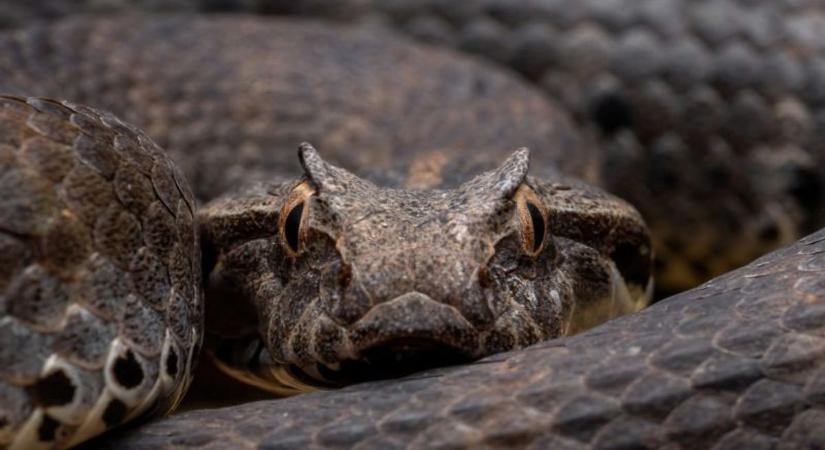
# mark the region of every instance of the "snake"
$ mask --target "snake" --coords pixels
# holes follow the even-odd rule
[[[485,2],[463,9],[433,4],[346,2],[320,12],[312,2],[298,12],[332,18],[171,15],[80,16],[23,27],[0,36],[0,158],[0,255],[0,445],[12,448],[67,448],[124,423],[139,423],[135,430],[115,430],[88,444],[92,448],[522,447],[559,448],[814,448],[823,445],[823,370],[822,232],[735,271],[642,310],[652,297],[651,273],[656,272],[666,291],[731,268],[771,247],[788,243],[818,226],[819,43],[811,37],[822,14],[814,5],[755,7],[734,2],[600,7],[595,1],[580,9],[564,2]],[[171,411],[183,400],[199,358],[237,379],[283,396],[321,388],[319,392],[210,410],[192,410],[146,425],[139,420]],[[625,26],[634,28],[618,49],[668,51],[697,34],[701,36],[650,72],[641,71],[651,54],[618,53],[618,60],[581,59],[594,67],[552,66],[544,51],[566,62],[551,44],[555,30],[570,35],[573,43],[595,44]],[[749,77],[729,77],[729,68],[756,54],[786,70],[787,79],[768,78],[777,68],[769,63]],[[647,28],[687,10],[691,23],[648,43]],[[731,112],[671,130],[675,122],[699,115],[692,101]],[[712,20],[720,4],[750,14],[720,25]],[[694,57],[710,67],[698,75],[674,64]],[[682,177],[697,177],[720,188],[691,191]],[[387,29],[387,24],[429,42],[417,45]],[[758,122],[759,137],[737,128],[744,118]],[[680,216],[677,188],[697,213]],[[491,61],[467,57],[443,46],[470,49]],[[767,19],[782,39],[757,34]],[[721,53],[705,61],[695,55],[714,49]],[[522,79],[499,66],[511,63]],[[608,13],[624,11],[625,23]]]

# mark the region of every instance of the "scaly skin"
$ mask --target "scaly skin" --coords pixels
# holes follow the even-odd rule
[[[199,448],[283,449],[322,448],[394,449],[399,448],[532,448],[577,449],[642,448],[725,449],[812,449],[825,447],[825,253],[825,230],[692,290],[660,302],[639,313],[622,317],[579,335],[540,343],[524,350],[497,355],[467,366],[435,370],[403,379],[357,385],[341,390],[317,393],[214,410],[188,412],[139,427],[125,435],[94,442],[92,448],[132,450]]]
[[[0,338],[0,448],[50,448],[75,444],[145,412],[170,412],[185,394],[203,336],[203,302],[200,278],[200,254],[194,214],[195,202],[186,182],[162,150],[143,133],[117,119],[80,106],[45,100],[0,97]]]
[[[558,364],[535,366],[535,372],[518,365],[536,361],[529,351],[496,371],[479,365],[414,382],[402,382],[396,392],[401,401],[376,405],[371,417],[379,417],[382,412],[399,404],[420,404],[423,412],[435,409],[435,417],[450,416],[444,423],[434,425],[425,420],[416,424],[421,417],[401,417],[405,411],[400,410],[393,417],[404,428],[422,432],[417,441],[404,437],[394,439],[409,444],[437,443],[437,439],[452,440],[459,446],[485,441],[491,445],[528,443],[517,439],[521,436],[549,432],[536,446],[573,447],[589,440],[597,447],[621,444],[620,438],[627,436],[631,444],[640,442],[648,446],[667,446],[667,440],[683,440],[685,447],[706,448],[723,432],[728,431],[718,444],[720,448],[732,448],[770,446],[778,435],[788,448],[821,446],[822,397],[821,338],[822,333],[821,304],[815,290],[809,287],[818,281],[809,272],[821,265],[816,252],[821,251],[818,244],[800,251],[814,252],[806,262],[781,253],[768,267],[779,271],[773,278],[766,276],[729,281],[735,289],[740,282],[748,297],[741,301],[735,293],[721,292],[713,303],[703,303],[706,310],[696,305],[687,305],[679,311],[685,315],[683,326],[677,323],[662,332],[675,313],[662,306],[640,315],[608,325],[603,336],[595,339],[589,334],[563,341],[568,348],[551,350],[546,362]],[[183,436],[172,433],[172,445],[195,445],[214,441],[215,447],[222,447],[230,442],[256,444],[265,439],[248,440],[249,436],[261,436],[264,430],[274,433],[259,447],[303,446],[309,438],[300,432],[301,427],[279,428],[295,424],[279,416],[264,424],[256,425],[256,417],[250,417],[245,428],[240,422],[224,423],[220,414],[211,419],[203,412],[198,432]],[[322,407],[338,413],[335,418],[344,418],[316,435],[318,440],[329,445],[351,443],[359,439],[359,431],[366,429],[372,440],[364,444],[385,447],[394,443],[390,437],[383,441],[384,436],[400,432],[389,419],[381,422],[378,433],[368,424],[359,428],[359,415],[335,410],[335,405],[344,402],[358,413],[373,407],[359,388],[341,392],[343,399],[332,399]],[[34,79],[43,80],[43,73],[61,73],[63,64],[51,65],[36,59],[25,59],[45,49],[40,44],[51,42],[64,51],[79,43],[68,38],[84,36],[82,32],[67,32],[68,45],[61,38],[43,40],[36,32],[22,39],[33,46],[12,47],[12,61],[21,56],[29,63],[15,68],[30,70],[39,76],[14,80],[24,92]],[[701,344],[711,342],[709,327],[714,331],[723,325],[733,334],[749,331],[748,325],[754,325],[756,330],[768,329],[766,341],[752,340],[768,347],[765,352],[737,347],[738,340],[732,337],[734,348],[713,341],[712,357],[708,358]],[[299,402],[304,399],[311,403],[319,396],[304,396],[273,404],[285,408],[287,418],[304,413],[308,421],[329,419],[325,411],[307,412]],[[657,347],[650,363],[622,365],[634,356],[643,355],[658,344],[654,337],[656,331],[674,339],[670,346]],[[407,179],[414,185],[423,178],[425,188],[430,182],[432,160],[426,159],[421,169],[409,170]],[[598,373],[608,377],[616,375],[616,367],[629,368],[629,378],[598,383],[598,376],[580,378],[581,372]],[[513,388],[500,395],[480,388],[478,382],[467,385],[474,380],[494,381]],[[611,354],[617,365],[605,362],[603,350],[617,349],[621,351],[628,341],[640,343],[627,348],[628,352]],[[69,88],[81,78],[72,73],[49,89]],[[541,397],[543,382],[562,382],[548,396]],[[157,434],[137,440],[136,445],[157,445]],[[219,423],[221,431],[215,436],[202,429],[208,423]],[[108,38],[130,33],[125,28],[99,34]],[[517,379],[536,389],[523,391],[514,388]],[[128,64],[137,60],[117,61],[123,71],[137,67]],[[365,385],[369,392],[380,392],[388,386],[386,382],[383,386]],[[320,428],[309,423],[303,428],[308,435]],[[708,382],[699,376],[709,372],[717,377]],[[731,314],[730,302],[741,302],[735,309],[740,315]],[[537,373],[549,373],[553,380],[531,376]],[[540,403],[524,408],[519,402],[527,403],[528,398]],[[448,428],[449,420],[462,420],[459,426]],[[751,359],[744,361],[733,356],[744,352]],[[458,398],[464,399],[467,403],[446,407]],[[653,332],[647,335],[637,333],[633,326]],[[540,413],[548,404],[553,411],[544,416]],[[740,400],[733,409],[728,407],[733,398]],[[171,422],[172,430],[187,426]],[[514,400],[506,397],[514,393],[523,393]],[[461,406],[468,406],[469,413],[462,415]],[[289,435],[284,439],[277,438],[278,431]],[[190,147],[196,149],[204,145],[203,141]],[[630,326],[619,333],[614,330],[619,327]],[[136,102],[147,101],[141,96],[136,96]],[[184,74],[187,79],[200,71]],[[96,87],[104,92],[105,82]],[[779,331],[769,327],[780,323]],[[151,82],[143,87],[151,92]],[[218,132],[207,143],[222,135]],[[251,410],[262,403],[245,407]],[[496,383],[484,384],[495,389]],[[795,266],[797,271],[783,270]],[[790,307],[781,300],[790,300]],[[403,177],[392,176],[396,182]],[[195,39],[197,32],[187,38]],[[676,408],[672,406],[685,398]],[[703,423],[711,428],[701,429]],[[455,389],[452,396],[447,389]],[[160,432],[168,437],[168,430]],[[752,343],[746,333],[745,340]]]
[[[213,254],[207,291],[207,330],[221,337],[233,339],[214,351],[223,364],[255,375],[254,382],[280,393],[305,390],[306,379],[329,386],[391,376],[429,366],[459,363],[585,329],[610,318],[640,309],[650,301],[651,242],[641,217],[625,202],[571,179],[528,177],[529,151],[518,149],[496,170],[483,173],[453,189],[408,190],[376,185],[322,160],[315,149],[306,143],[299,151],[305,177],[240,195],[232,194],[207,206],[200,215],[206,254]],[[242,330],[226,324],[245,324]]]
[[[678,292],[747,262],[769,250],[787,244],[825,224],[825,34],[825,1],[787,2],[732,0],[469,0],[458,3],[448,0],[303,0],[284,4],[278,12],[350,20],[379,21],[424,41],[473,53],[511,68],[540,87],[581,125],[598,137],[604,178],[602,186],[636,205],[651,225],[659,262],[656,281],[664,294]]]
[[[453,186],[500,163],[513,149],[526,145],[538,156],[530,174],[542,177],[559,171],[591,182],[599,179],[592,145],[576,133],[567,117],[544,102],[536,91],[485,64],[473,62],[448,52],[434,52],[375,30],[346,28],[317,22],[257,19],[253,17],[128,16],[111,19],[74,18],[46,26],[35,26],[0,36],[0,90],[4,93],[58,97],[109,111],[146,131],[182,168],[199,200],[207,200],[256,181],[274,182],[302,173],[294,150],[301,141],[311,141],[331,163],[343,165],[370,180],[391,185],[419,188]]]
[[[152,132],[184,166],[181,176],[146,134],[89,108],[39,99],[4,98],[9,113],[0,123],[8,140],[0,227],[7,242],[31,258],[5,260],[2,320],[15,336],[2,338],[10,402],[4,404],[2,446],[63,448],[128,419],[177,399],[186,385],[192,358],[179,380],[165,349],[174,344],[181,354],[197,355],[201,336],[199,251],[193,240],[193,203],[185,178],[203,200],[225,193],[197,215],[209,273],[206,330],[218,345],[212,352],[233,375],[261,380],[283,392],[323,384],[357,381],[365,371],[348,369],[351,363],[368,365],[369,377],[382,376],[400,360],[414,370],[435,353],[446,362],[465,361],[572,332],[643,306],[648,298],[651,257],[649,237],[639,214],[625,202],[558,173],[597,177],[587,143],[535,91],[488,66],[449,53],[420,48],[379,30],[248,18],[132,17],[112,19],[77,19],[0,36],[0,87],[9,92],[67,96],[120,111]],[[325,161],[307,145],[294,157],[297,136],[317,138],[331,159],[362,174],[363,179]],[[516,142],[536,148],[528,178],[528,150],[512,151]],[[192,331],[189,342],[173,339],[181,328]],[[46,263],[66,251],[66,266]],[[107,256],[118,270],[98,270]],[[272,187],[240,189],[263,179]],[[73,332],[69,350],[57,337]],[[172,242],[187,235],[189,248]],[[94,305],[113,303],[113,313]]]
[[[227,11],[329,18],[335,21],[380,23],[426,42],[472,53],[517,71],[569,111],[580,127],[598,137],[600,166],[605,176],[600,185],[638,207],[653,230],[658,259],[657,285],[661,294],[676,293],[743,264],[772,249],[785,245],[825,224],[825,131],[825,0],[795,2],[735,0],[335,0],[252,1],[248,0],[181,0],[165,3],[110,1],[103,7],[83,2],[72,9],[58,7],[48,0],[32,0],[22,6],[11,0],[4,15],[0,0],[0,25],[19,26],[28,17],[44,19],[80,11],[100,13],[138,9],[174,11]]]

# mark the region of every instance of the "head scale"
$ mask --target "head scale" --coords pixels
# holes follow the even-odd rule
[[[602,248],[552,233],[551,190],[528,177],[529,150],[517,150],[497,168],[481,174],[452,190],[411,191],[377,186],[323,160],[313,146],[303,143],[298,151],[305,177],[270,190],[275,225],[272,235],[224,245],[213,278],[232,285],[255,312],[258,332],[266,347],[271,377],[279,384],[300,388],[312,384],[334,384],[395,375],[428,366],[465,361],[565,334],[576,327],[576,316],[587,301],[611,304],[629,299],[619,273]]]

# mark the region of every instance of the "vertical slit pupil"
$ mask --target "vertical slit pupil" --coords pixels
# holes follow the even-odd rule
[[[284,236],[287,244],[293,252],[297,252],[299,243],[299,234],[302,214],[304,206],[304,202],[301,202],[290,211],[286,219],[284,227]]]
[[[539,249],[543,241],[545,233],[545,222],[538,208],[533,204],[529,202],[525,202],[531,218],[533,229],[533,251]]]

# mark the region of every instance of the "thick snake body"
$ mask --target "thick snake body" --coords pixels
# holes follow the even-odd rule
[[[200,278],[200,250],[194,215],[194,199],[184,179],[162,150],[141,132],[111,116],[103,116],[88,108],[68,107],[55,102],[2,98],[0,104],[2,129],[0,185],[4,200],[0,203],[0,248],[2,273],[0,303],[0,443],[13,448],[48,448],[71,445],[148,411],[172,411],[186,392],[203,337],[203,299]]]
[[[484,64],[455,61],[455,55],[422,49],[376,30],[356,29],[302,20],[263,20],[251,17],[131,16],[112,19],[76,18],[45,26],[36,26],[0,37],[2,91],[9,94],[48,96],[67,99],[109,111],[141,128],[172,156],[189,179],[198,200],[206,201],[256,181],[274,182],[301,172],[294,150],[300,140],[312,142],[329,161],[347,167],[377,182],[421,187],[450,186],[500,162],[516,141],[545,154],[546,164],[573,176],[596,182],[595,149],[575,132],[566,116],[545,104],[535,91]],[[410,166],[433,165],[431,179],[410,173]],[[425,161],[427,155],[448,151],[444,164]],[[426,64],[423,74],[397,70]],[[485,130],[473,130],[474,124],[490,116]],[[533,173],[546,176],[547,171],[535,165]],[[416,121],[408,128],[399,126],[406,121]],[[362,154],[350,148],[369,149]]]
[[[545,342],[524,350],[493,356],[469,366],[436,370],[404,379],[359,385],[339,391],[308,394],[276,401],[265,401],[209,411],[193,411],[138,428],[127,435],[94,444],[108,449],[231,448],[485,448],[620,449],[633,448],[733,449],[813,449],[825,447],[825,288],[825,230],[820,232],[692,290],[660,302],[639,313],[623,317],[578,336]]]
[[[343,0],[304,0],[288,2],[207,1],[183,0],[159,5],[148,2],[107,2],[105,6],[83,1],[83,9],[101,13],[139,8],[160,11],[249,12],[326,18],[335,21],[380,24],[430,44],[470,52],[519,73],[568,111],[579,127],[599,140],[601,184],[638,207],[652,228],[658,255],[657,280],[662,293],[675,293],[744,263],[817,228],[822,221],[825,104],[824,5],[820,0],[801,2],[752,2],[745,0],[589,0],[469,0],[458,5],[445,0]],[[42,0],[0,8],[0,22],[12,26],[34,18],[55,17],[71,13],[71,9]]]
[[[583,1],[551,0],[471,0],[457,4],[442,0],[342,1],[308,0],[273,6],[270,12],[326,17],[338,21],[380,22],[429,44],[459,49],[510,68],[535,84],[572,116],[579,126],[597,136],[601,150],[602,185],[638,207],[652,228],[658,255],[657,282],[664,293],[678,292],[747,262],[773,248],[816,229],[823,222],[823,171],[825,156],[825,2],[753,2],[737,0],[601,0]],[[227,2],[239,9],[245,8],[242,2]]]
[[[452,186],[500,163],[517,142],[541,150],[544,167],[536,163],[530,173],[548,178],[561,170],[588,178],[594,152],[572,130],[566,118],[544,103],[530,88],[479,63],[456,59],[455,55],[426,51],[378,32],[308,23],[237,18],[149,17],[135,16],[116,19],[70,19],[56,26],[36,27],[0,38],[3,92],[67,97],[120,113],[153,134],[153,138],[109,115],[69,103],[9,97],[2,100],[4,166],[2,179],[3,305],[3,444],[65,447],[145,412],[173,407],[186,387],[202,336],[200,243],[194,242],[196,202],[256,182],[273,183],[302,173],[294,152],[296,140],[311,138],[330,159],[360,170],[375,181],[420,189]],[[216,244],[248,230],[232,213],[258,210],[237,200],[211,208],[200,220],[212,224],[205,234]],[[234,335],[255,326],[230,305],[235,321],[218,312],[208,328],[218,335]],[[181,174],[152,139],[158,139],[184,168]],[[398,67],[429,67],[427,74],[399,74]],[[493,117],[480,132],[472,126],[484,117]],[[270,232],[278,228],[273,220],[257,225]],[[415,127],[400,127],[409,120]]]
[[[342,2],[334,9],[335,20],[367,19],[369,26],[358,28],[299,20],[173,16],[83,17],[29,27],[0,36],[0,92],[62,98],[113,112],[145,132],[97,109],[40,99],[4,98],[0,103],[0,390],[0,444],[66,447],[144,413],[170,410],[185,391],[202,336],[201,257],[195,222],[207,220],[207,272],[221,255],[244,256],[212,247],[270,233],[278,216],[255,196],[245,203],[218,201],[196,219],[197,204],[254,182],[276,183],[302,173],[293,149],[299,140],[312,140],[328,158],[376,183],[410,189],[453,188],[479,172],[495,167],[517,145],[534,149],[530,174],[569,187],[561,172],[607,187],[636,201],[649,220],[668,267],[660,269],[672,290],[742,262],[821,223],[823,51],[815,33],[823,18],[819,5],[750,7],[737,1],[602,6],[590,1],[571,9],[565,2],[476,2],[457,8],[438,4]],[[196,445],[255,448],[357,447],[366,448],[516,446],[565,448],[816,448],[824,445],[825,322],[821,284],[825,240],[819,233],[706,285],[580,335],[547,342],[470,365],[344,389],[211,411],[194,411],[90,444],[119,448],[172,448]],[[530,86],[486,64],[436,49],[414,46],[376,26],[387,22],[424,39],[476,52],[517,69],[571,111],[571,121]],[[564,239],[587,241],[576,201],[550,228]],[[635,223],[634,213],[609,198],[582,188],[589,205],[603,205],[617,223]],[[250,329],[250,322],[208,322],[206,328],[224,336]],[[329,15],[322,2],[295,2],[295,12]],[[720,26],[713,17],[725,7],[729,21]]]

